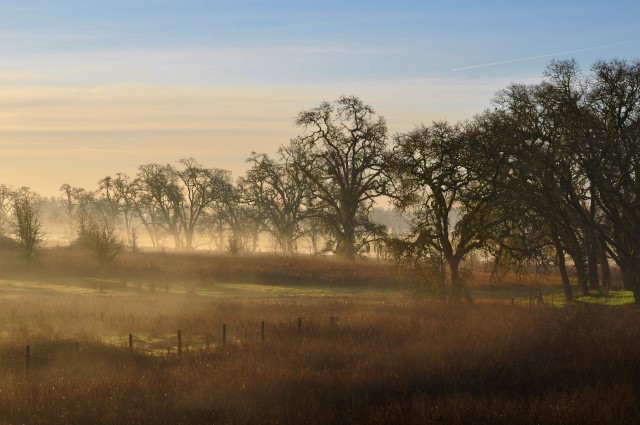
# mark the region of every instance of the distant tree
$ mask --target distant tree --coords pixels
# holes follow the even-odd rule
[[[11,187],[4,184],[0,184],[0,236],[4,236],[10,229],[11,218],[14,207],[14,202],[15,194]]]
[[[193,249],[195,231],[202,226],[205,214],[214,204],[223,203],[228,196],[228,186],[230,182],[230,172],[226,170],[204,167],[192,158],[184,158],[179,161],[180,168],[170,165],[148,164],[140,166],[136,182],[136,210],[139,216],[149,231],[157,235],[157,229],[161,229],[174,238],[175,248]]]
[[[252,205],[261,212],[265,219],[265,226],[268,232],[273,236],[284,253],[289,254],[295,252],[297,239],[301,236],[301,224],[309,211],[305,208],[305,201],[310,195],[308,180],[305,175],[291,156],[287,155],[286,151],[281,149],[278,153],[278,160],[272,159],[265,154],[259,154],[253,153],[247,160],[251,165],[246,175],[241,181],[245,201]]]
[[[225,186],[230,179],[230,171],[212,168],[206,168],[197,162],[192,158],[185,158],[178,161],[182,168],[175,171],[179,180],[183,195],[180,205],[180,212],[179,217],[181,228],[184,234],[186,245],[186,249],[193,249],[193,244],[194,234],[208,207],[223,198],[226,194],[226,188]]]
[[[22,247],[23,247],[28,266],[30,267],[33,258],[44,241],[44,233],[42,229],[42,223],[39,211],[36,204],[36,195],[24,187],[16,196],[14,200],[15,230],[16,238]]]
[[[252,195],[247,195],[241,178],[235,185],[229,181],[222,187],[226,188],[221,192],[221,197],[209,208],[208,217],[208,222],[213,224],[220,223],[229,234],[227,240],[234,243],[227,243],[227,248],[236,247],[240,247],[240,250],[251,251],[256,251],[259,234],[265,227],[265,217],[261,205],[253,203],[249,200]]]
[[[67,221],[67,235],[70,240],[75,237],[74,231],[77,227],[77,223],[87,220],[92,213],[93,208],[95,204],[95,197],[93,192],[90,192],[82,188],[73,187],[65,183],[60,188],[60,192],[62,192],[62,202],[64,205],[65,213]]]
[[[307,247],[309,251],[312,255],[317,256],[324,254],[329,251],[328,247],[323,246],[323,240],[327,239],[327,234],[329,234],[331,230],[326,227],[324,221],[315,216],[311,215],[303,220],[300,226],[301,236],[302,240],[306,241]]]
[[[144,179],[139,175],[130,182],[127,188],[129,202],[131,203],[132,209],[132,215],[137,218],[146,230],[153,247],[159,246],[162,233],[161,220],[158,216],[157,209],[153,200],[152,193],[147,190],[147,186]]]
[[[430,269],[442,269],[436,265],[441,260],[447,265],[453,300],[459,300],[461,296],[471,300],[460,269],[460,264],[469,253],[484,246],[488,237],[486,225],[489,211],[491,193],[479,195],[473,177],[465,166],[465,155],[470,154],[467,139],[461,127],[441,122],[428,127],[419,127],[409,133],[396,136],[395,145],[389,157],[388,171],[393,176],[394,188],[390,193],[397,207],[409,215],[411,228],[403,243],[395,243],[396,248],[403,248],[401,256],[407,256],[420,266],[428,264]]]
[[[123,248],[125,244],[115,231],[114,225],[104,218],[98,222],[90,217],[82,226],[79,234],[78,243],[82,246],[86,248],[97,261],[101,270],[106,265],[114,261]]]
[[[181,203],[183,202],[183,196],[174,167],[170,165],[149,164],[139,166],[138,180],[140,189],[144,193],[140,196],[139,201],[144,202],[144,207],[149,214],[149,218],[154,227],[159,227],[172,237],[173,237],[176,248],[183,248],[183,241],[181,237],[180,226]]]
[[[95,205],[96,208],[104,218],[113,224],[117,223],[121,213],[119,192],[116,190],[115,179],[110,176],[106,176],[98,182],[98,191],[96,192]]]
[[[134,219],[136,215],[136,203],[137,189],[134,181],[128,175],[121,173],[117,173],[115,177],[107,176],[99,182],[98,202],[107,204],[107,210],[112,212],[106,215],[116,218],[122,215],[122,223],[125,230],[126,237],[129,244],[134,245],[136,236],[134,236],[135,231],[132,227]]]
[[[368,215],[375,199],[383,194],[386,181],[383,173],[387,138],[387,128],[384,118],[376,116],[374,109],[355,96],[342,96],[332,103],[323,102],[318,107],[300,112],[295,123],[305,131],[283,148],[288,155],[295,160],[309,182],[314,196],[308,207],[318,219],[322,220],[336,242],[333,249],[338,256],[353,260],[370,239],[372,227]]]

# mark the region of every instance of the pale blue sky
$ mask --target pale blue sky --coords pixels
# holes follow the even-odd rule
[[[492,93],[513,81],[537,81],[553,53],[570,52],[554,58],[575,58],[587,69],[596,58],[640,58],[639,1],[314,1],[41,1],[3,1],[0,6],[0,170],[0,183],[26,184],[51,195],[62,182],[91,188],[103,175],[120,171],[135,174],[136,165],[152,161],[165,162],[192,155],[209,165],[242,172],[244,160],[251,150],[271,152],[298,132],[290,123],[299,111],[342,94],[357,94],[386,117],[392,132],[409,130],[413,125],[435,119],[463,120],[489,106]],[[498,62],[506,63],[453,71],[457,69]]]

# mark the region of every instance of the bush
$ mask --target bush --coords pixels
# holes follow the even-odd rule
[[[106,264],[113,262],[118,255],[122,250],[124,246],[124,242],[116,233],[113,225],[109,224],[107,220],[99,223],[93,220],[89,220],[81,224],[79,237],[77,243],[87,248],[92,255],[98,262],[101,268]]]

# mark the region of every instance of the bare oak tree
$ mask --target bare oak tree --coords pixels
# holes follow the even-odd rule
[[[244,191],[245,200],[255,206],[262,211],[265,217],[267,231],[273,236],[284,253],[289,254],[295,252],[297,239],[301,236],[301,224],[308,211],[304,206],[305,200],[309,198],[310,192],[307,178],[296,162],[284,149],[278,151],[278,160],[272,159],[265,154],[259,154],[253,153],[247,160],[251,165],[246,175],[241,181]]]
[[[343,258],[354,259],[369,240],[374,227],[367,216],[375,199],[383,193],[385,185],[384,164],[387,136],[387,128],[384,118],[376,115],[374,109],[354,96],[342,96],[332,103],[323,102],[318,107],[300,112],[295,123],[304,130],[303,134],[292,140],[290,145],[284,148],[287,154],[295,158],[311,185],[315,201],[308,206],[316,216],[324,222],[335,240],[334,252]]]
[[[487,202],[473,200],[472,192],[474,188],[472,177],[465,166],[466,142],[462,128],[441,122],[428,127],[418,127],[414,131],[396,136],[394,148],[389,158],[389,169],[394,181],[394,190],[390,192],[397,207],[409,215],[411,228],[404,244],[403,254],[418,260],[415,264],[430,264],[435,271],[439,260],[447,265],[448,276],[453,290],[452,296],[455,301],[462,296],[471,300],[460,272],[460,264],[467,255],[474,250],[482,247],[486,239],[485,227],[478,224],[485,218]]]

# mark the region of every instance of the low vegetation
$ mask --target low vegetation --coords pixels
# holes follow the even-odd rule
[[[637,317],[637,310],[620,305],[634,302],[630,291],[612,291],[564,305],[559,278],[529,276],[529,281],[513,280],[508,274],[500,284],[489,279],[488,273],[476,272],[470,285],[475,304],[447,305],[412,290],[410,275],[389,263],[373,260],[349,262],[324,257],[271,255],[177,254],[158,252],[125,252],[104,269],[87,250],[69,247],[46,249],[30,270],[18,266],[19,247],[6,246],[0,258],[0,369],[5,377],[0,384],[0,423],[105,424],[296,423],[558,423],[633,423],[638,420],[636,387],[640,382],[640,370],[633,360],[640,352],[636,329],[627,325]],[[177,330],[181,330],[182,354],[178,353]],[[264,342],[261,333],[261,322],[265,324]],[[222,334],[222,324],[226,325],[226,341]],[[28,369],[25,348],[30,350]],[[130,333],[134,352],[128,348]]]
[[[637,410],[640,369],[634,360],[640,353],[636,329],[627,325],[638,315],[634,309],[579,306],[574,308],[525,307],[491,303],[452,308],[402,297],[324,298],[220,299],[189,294],[182,296],[146,293],[141,295],[103,295],[2,297],[0,351],[0,365],[4,378],[0,384],[1,423],[123,424],[270,423],[276,424],[421,423],[491,423],[502,424],[637,423],[640,418]],[[29,370],[25,371],[24,346],[29,344],[32,355]],[[183,354],[178,358],[176,332],[182,330]],[[128,333],[133,333],[134,354],[128,350]],[[222,345],[222,324],[227,324],[227,344]],[[261,340],[260,322],[265,320],[265,342]],[[302,328],[298,334],[297,318],[301,318]]]
[[[325,257],[315,257],[307,255],[287,256],[274,254],[252,255],[234,255],[212,252],[194,253],[137,252],[124,252],[111,264],[102,264],[92,253],[80,247],[48,248],[38,259],[37,265],[30,270],[25,270],[23,263],[18,261],[20,253],[17,249],[0,250],[0,278],[38,279],[63,281],[76,283],[90,277],[99,277],[116,280],[133,285],[188,285],[203,287],[213,284],[234,282],[258,284],[279,284],[305,286],[311,285],[338,286],[399,287],[409,285],[411,277],[389,263],[373,259],[354,262],[343,261]]]

